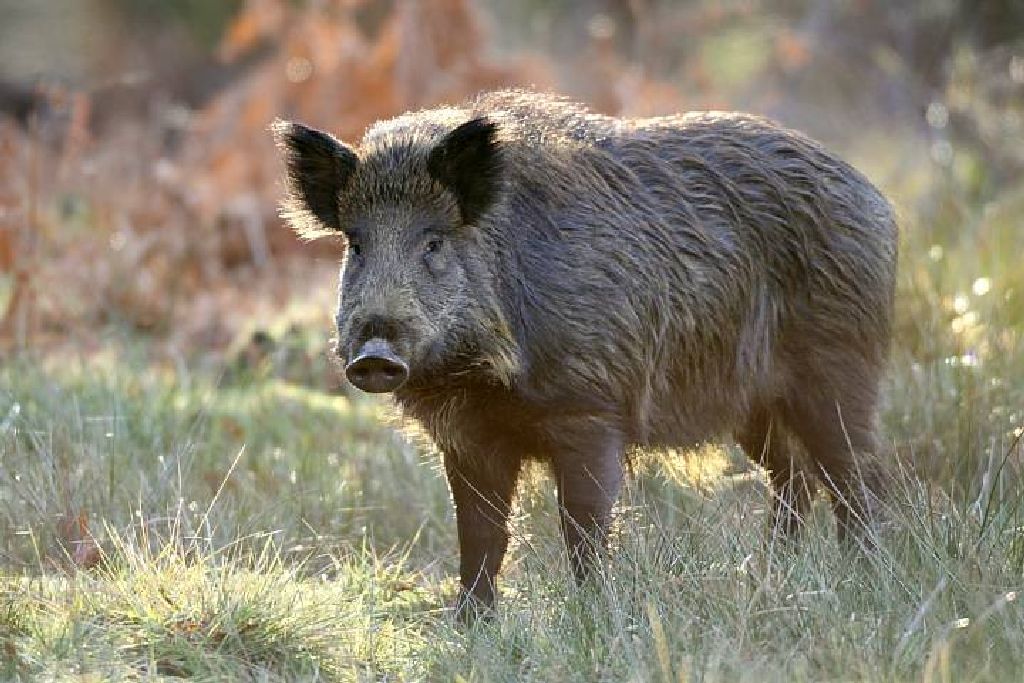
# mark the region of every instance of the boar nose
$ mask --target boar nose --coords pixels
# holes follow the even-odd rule
[[[355,354],[345,369],[346,376],[353,385],[367,393],[383,393],[393,391],[404,383],[409,373],[408,365],[395,353],[388,341],[378,338],[373,338],[366,342]]]

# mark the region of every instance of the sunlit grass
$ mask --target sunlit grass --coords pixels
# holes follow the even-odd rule
[[[956,486],[921,480],[911,470],[894,471],[886,530],[878,553],[858,561],[839,552],[827,506],[820,500],[801,544],[787,544],[767,532],[767,488],[732,451],[712,448],[687,456],[638,458],[621,510],[608,569],[580,592],[571,585],[558,535],[550,480],[536,471],[518,509],[499,618],[467,630],[451,624],[444,609],[452,597],[456,547],[447,493],[434,463],[381,423],[383,403],[328,394],[269,378],[219,388],[216,378],[147,370],[143,359],[128,352],[129,366],[63,365],[59,373],[27,360],[4,370],[0,524],[5,575],[0,581],[0,637],[7,675],[51,677],[343,680],[790,680],[832,678],[886,680],[1005,680],[1021,670],[1024,617],[1018,601],[1024,556],[1022,494],[1010,448],[974,404],[962,403],[966,373],[984,373],[990,365],[956,366],[937,357],[926,372],[895,366],[886,418],[898,446],[907,436],[933,444],[929,459],[962,448],[987,470],[959,472],[977,497],[963,497]],[[61,521],[84,513],[89,537],[70,539]],[[86,569],[75,560],[81,543],[95,543],[96,556]],[[941,416],[946,415],[977,431],[977,439],[963,439]],[[1017,394],[986,394],[984,410],[994,410]]]
[[[166,676],[207,680],[266,679],[336,680],[369,671],[396,670],[424,643],[423,631],[430,619],[412,620],[407,616],[420,611],[424,593],[405,572],[401,557],[376,558],[368,550],[337,557],[332,570],[315,576],[304,572],[301,564],[287,566],[268,538],[257,555],[174,542],[149,550],[116,537],[108,546],[103,568],[62,577],[0,578],[0,638],[5,639],[7,674],[61,678],[73,674],[120,680]]]
[[[979,509],[963,508],[911,477],[895,475],[889,517],[897,521],[875,554],[859,560],[842,555],[831,532],[827,510],[819,505],[800,547],[765,534],[763,492],[738,479],[704,495],[653,475],[631,484],[610,565],[581,591],[570,586],[557,536],[536,506],[516,527],[539,526],[514,549],[500,617],[468,629],[454,626],[443,611],[451,585],[432,576],[423,557],[416,557],[422,534],[395,548],[378,551],[371,539],[329,552],[319,569],[290,557],[268,531],[224,546],[190,532],[184,519],[142,520],[125,531],[107,530],[102,562],[91,570],[10,573],[0,580],[0,628],[8,673],[57,678],[75,673],[121,679],[176,675],[211,680],[254,678],[317,680],[666,680],[812,680],[835,677],[860,680],[1008,680],[1023,664],[1024,614],[1017,599],[1024,556],[1019,513],[1011,504],[1020,489],[998,498],[988,519]],[[220,501],[208,507],[215,519]]]

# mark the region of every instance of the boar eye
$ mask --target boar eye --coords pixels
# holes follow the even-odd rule
[[[434,238],[428,241],[425,248],[426,253],[430,254],[438,252],[441,248],[443,243],[441,239]]]
[[[361,248],[359,244],[354,240],[350,239],[348,243],[348,250],[351,255],[356,256],[361,256]]]

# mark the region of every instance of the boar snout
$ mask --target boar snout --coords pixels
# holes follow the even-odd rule
[[[346,366],[345,371],[347,379],[360,390],[370,393],[384,393],[393,391],[402,385],[409,376],[408,364],[397,355],[388,341],[378,338],[374,338],[367,341],[353,356]]]

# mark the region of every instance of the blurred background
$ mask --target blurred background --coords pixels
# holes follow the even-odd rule
[[[353,141],[376,119],[460,99],[493,86],[530,86],[563,92],[608,115],[649,116],[693,109],[741,109],[764,114],[816,137],[854,162],[895,201],[903,236],[895,374],[885,421],[899,446],[929,454],[993,432],[1012,439],[1023,419],[1018,383],[1024,299],[1024,4],[1016,0],[673,0],[221,0],[0,0],[0,332],[3,354],[97,354],[126,335],[156,363],[201,362],[223,373],[242,366],[335,390],[337,381],[324,359],[340,249],[336,243],[300,244],[276,216],[282,170],[267,129],[274,117],[297,118]],[[991,428],[950,433],[962,419]]]

